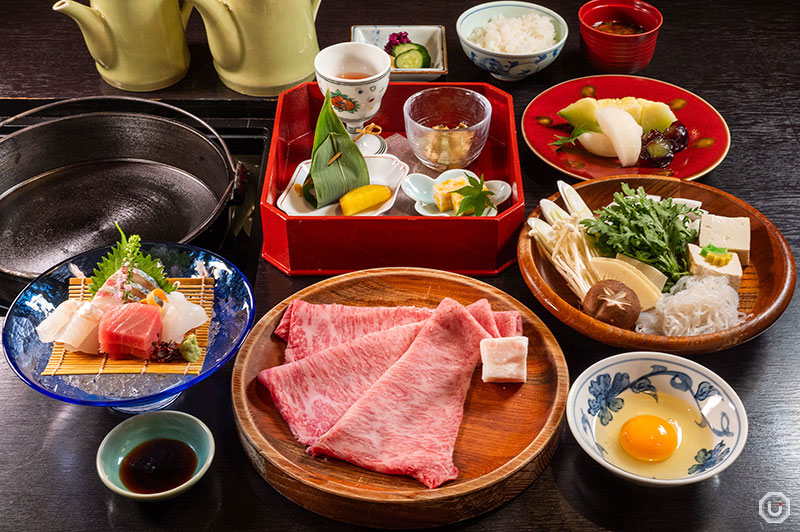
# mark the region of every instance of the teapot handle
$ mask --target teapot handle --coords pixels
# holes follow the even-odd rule
[[[322,0],[311,0],[312,8],[312,16],[315,21],[316,19],[317,13],[320,6]]]

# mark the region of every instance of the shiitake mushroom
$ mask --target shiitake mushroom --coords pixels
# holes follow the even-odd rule
[[[595,283],[586,294],[582,303],[584,312],[597,320],[625,329],[633,329],[641,312],[641,305],[638,297],[632,289],[620,281],[609,279]]]

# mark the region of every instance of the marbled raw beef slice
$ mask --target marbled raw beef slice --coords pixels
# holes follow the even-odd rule
[[[332,427],[350,406],[407,350],[425,322],[419,322],[372,333],[325,350],[317,354],[292,363],[273,367],[259,373],[258,380],[268,388],[276,406],[297,440],[306,445],[312,444],[320,436]]]
[[[407,352],[392,366],[353,404],[330,430],[319,438],[309,450],[313,455],[329,455],[381,473],[411,475],[432,489],[457,477],[458,471],[453,463],[452,455],[463,414],[463,406],[474,369],[480,358],[479,340],[491,337],[466,309],[454,300],[446,297],[427,321]]]

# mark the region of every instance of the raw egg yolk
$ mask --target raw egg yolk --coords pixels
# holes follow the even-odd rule
[[[678,443],[678,437],[675,428],[661,417],[650,415],[640,415],[632,418],[624,423],[619,433],[619,442],[627,454],[639,460],[654,462],[665,460],[676,450]]]

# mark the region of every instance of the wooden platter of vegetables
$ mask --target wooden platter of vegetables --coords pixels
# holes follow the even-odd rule
[[[762,333],[782,314],[792,297],[795,283],[795,264],[790,248],[780,231],[757,210],[736,197],[706,185],[657,176],[627,175],[596,179],[571,186],[559,181],[560,192],[543,201],[531,214],[518,238],[518,263],[532,294],[557,318],[579,332],[600,342],[620,347],[688,354],[708,353],[736,346]]]

